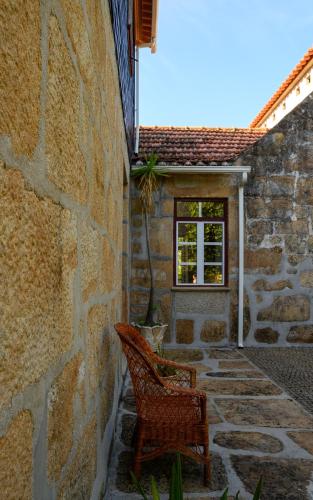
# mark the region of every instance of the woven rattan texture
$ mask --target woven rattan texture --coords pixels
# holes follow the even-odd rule
[[[195,389],[196,375],[194,368],[186,366],[161,358],[152,351],[149,345],[136,329],[129,325],[118,323],[115,328],[122,342],[123,350],[126,356],[135,394],[137,415],[134,473],[140,477],[141,462],[152,459],[168,451],[178,451],[204,464],[204,482],[208,481],[209,475],[208,422],[206,404],[206,394]],[[161,366],[171,367],[175,372],[174,376],[162,377],[157,373]]]

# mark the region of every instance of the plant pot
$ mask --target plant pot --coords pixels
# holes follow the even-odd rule
[[[136,323],[135,327],[139,329],[141,334],[147,341],[150,345],[153,351],[157,351],[160,346],[163,342],[164,335],[167,327],[168,326],[167,324],[151,326],[145,326],[137,325]]]

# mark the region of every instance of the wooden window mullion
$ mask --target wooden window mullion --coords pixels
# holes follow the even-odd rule
[[[198,222],[197,225],[197,284],[202,285],[204,284],[204,223],[202,222]]]

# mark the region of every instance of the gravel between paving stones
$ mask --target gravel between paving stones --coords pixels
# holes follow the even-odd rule
[[[286,390],[286,392],[302,405],[308,411],[313,414],[313,348],[293,348],[272,347],[270,348],[245,348],[243,351],[244,355],[251,360],[254,364],[260,368],[273,380]]]

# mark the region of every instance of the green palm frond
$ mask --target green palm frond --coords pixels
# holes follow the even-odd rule
[[[138,180],[138,187],[140,191],[140,197],[142,202],[144,206],[148,211],[151,209],[153,202],[153,193],[157,188],[160,178],[168,176],[167,170],[163,168],[157,166],[158,157],[154,152],[148,157],[146,159],[146,163],[142,166],[134,168],[131,172],[131,177],[132,177]]]
[[[263,483],[263,479],[262,476],[261,476],[258,482],[253,498],[253,500],[260,500],[261,496],[261,492]]]
[[[155,500],[160,500],[160,497],[156,481],[154,477],[152,475],[151,478],[151,487],[152,499]]]
[[[220,500],[228,500],[228,489],[227,487],[220,498]]]

